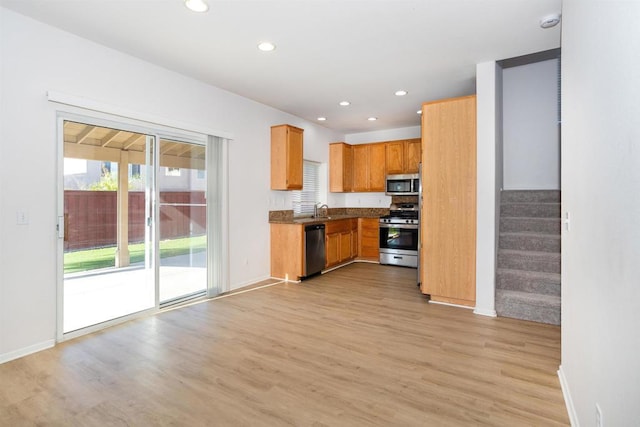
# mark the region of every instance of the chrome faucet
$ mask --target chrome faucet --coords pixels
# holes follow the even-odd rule
[[[328,215],[328,209],[329,209],[327,204],[324,204],[320,205],[320,204],[321,202],[314,204],[314,217],[320,217],[318,214],[319,209],[326,209],[325,213],[323,216],[323,217],[327,217]],[[319,204],[320,206],[318,207]]]

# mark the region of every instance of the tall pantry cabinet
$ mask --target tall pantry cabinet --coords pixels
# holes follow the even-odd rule
[[[421,210],[421,289],[424,294],[429,294],[434,301],[475,307],[476,239],[476,96],[467,96],[424,103],[422,112],[422,178],[423,195]]]

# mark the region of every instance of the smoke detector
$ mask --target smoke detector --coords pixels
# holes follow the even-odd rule
[[[561,15],[559,14],[553,14],[545,17],[540,20],[540,27],[544,29],[551,28],[555,26],[559,23],[561,19]]]

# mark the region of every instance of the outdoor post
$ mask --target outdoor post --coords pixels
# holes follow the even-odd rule
[[[128,184],[128,175],[129,155],[128,151],[120,150],[120,158],[118,166],[117,212],[117,246],[115,262],[116,267],[127,267],[130,263],[130,257],[128,245],[128,195],[129,191]]]

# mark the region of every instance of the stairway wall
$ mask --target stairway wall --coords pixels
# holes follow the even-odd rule
[[[513,190],[501,192],[500,209],[500,221],[498,247],[498,258],[496,276],[496,311],[499,316],[509,317],[557,325],[560,325],[560,264],[561,256],[560,233],[560,191],[552,190]]]

